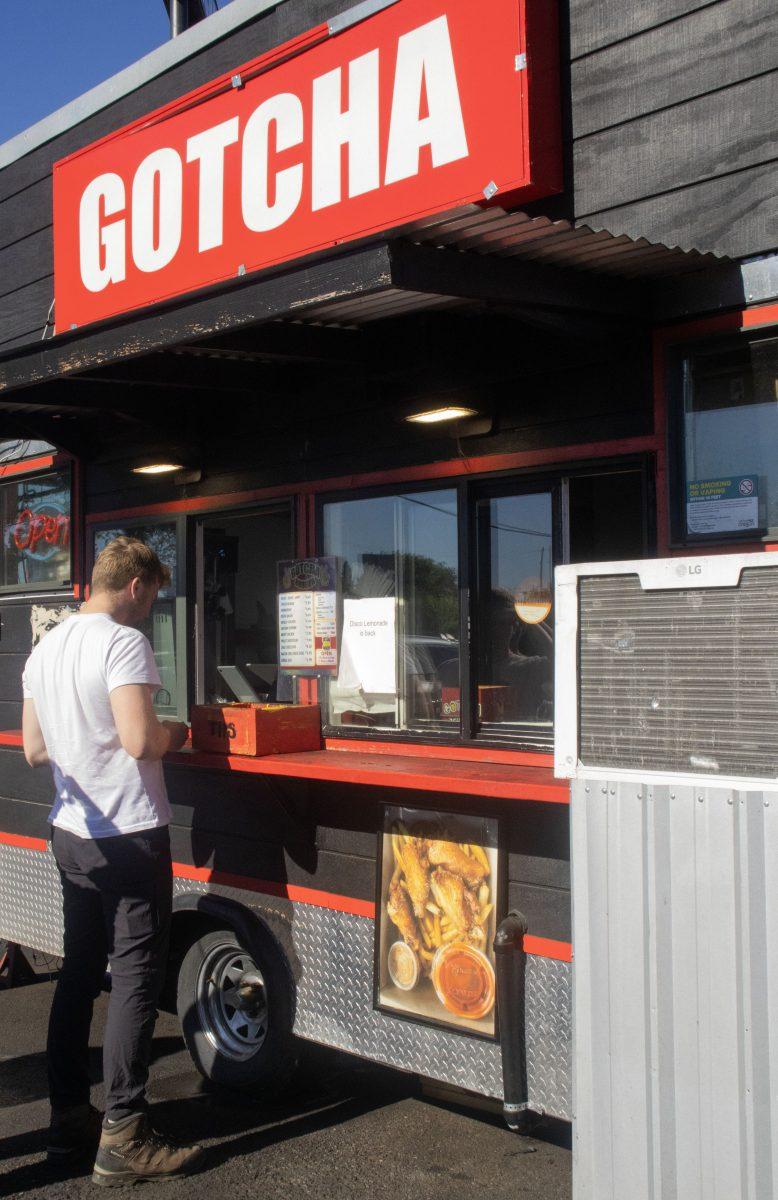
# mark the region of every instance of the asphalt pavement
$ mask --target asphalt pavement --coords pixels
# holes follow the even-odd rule
[[[317,1047],[307,1047],[294,1093],[271,1104],[209,1090],[194,1070],[180,1038],[176,1018],[162,1014],[156,1028],[150,1094],[154,1122],[177,1138],[204,1143],[209,1151],[204,1171],[188,1179],[146,1185],[137,1194],[142,1200],[210,1197],[336,1200],[488,1200],[569,1200],[571,1193],[571,1155],[566,1147],[567,1127],[546,1126],[531,1140],[512,1135],[497,1116],[426,1098],[413,1077]],[[47,981],[0,992],[0,1196],[46,1197],[50,1200],[72,1200],[99,1195],[85,1167],[66,1176],[49,1167],[42,1152],[49,1117],[46,1088],[45,1035],[53,983]],[[94,1079],[101,1079],[99,1041],[107,1000],[104,996],[97,1003],[92,1042]],[[102,1086],[96,1082],[92,1101],[100,1107]]]

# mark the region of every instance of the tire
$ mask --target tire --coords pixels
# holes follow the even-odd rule
[[[215,1085],[258,1093],[272,1089],[275,1094],[290,1080],[297,1064],[297,1041],[292,1034],[293,1006],[291,979],[281,953],[269,936],[259,934],[249,945],[243,944],[232,929],[210,930],[192,944],[182,959],[177,982],[177,1010],[186,1046],[198,1071]]]

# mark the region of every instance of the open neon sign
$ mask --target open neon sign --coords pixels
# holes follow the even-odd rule
[[[51,505],[34,511],[31,507],[25,507],[19,512],[17,520],[11,529],[11,539],[18,552],[43,561],[52,557],[58,549],[64,549],[69,545],[70,517],[61,511],[51,510]]]

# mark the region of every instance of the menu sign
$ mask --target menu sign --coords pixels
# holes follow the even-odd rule
[[[337,561],[333,558],[310,558],[278,562],[278,605],[279,669],[289,671],[315,671],[336,672],[338,665],[337,609]]]
[[[496,925],[499,866],[496,820],[485,817],[388,807],[384,815],[376,928],[376,1002],[378,1008],[428,1023],[444,1025],[486,1037],[495,1037],[495,966],[493,946]]]

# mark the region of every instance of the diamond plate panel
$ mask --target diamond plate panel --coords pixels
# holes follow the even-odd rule
[[[531,1107],[568,1120],[572,1120],[572,964],[545,957],[528,955],[525,990],[527,1034],[526,1038],[528,1087]]]
[[[299,1036],[485,1095],[502,1098],[500,1045],[451,1031],[403,1020],[373,1009],[373,967],[374,921],[305,904],[297,904],[236,889],[176,878],[173,887],[176,895],[212,892],[229,898],[259,912],[287,954],[297,988],[295,1031]],[[526,982],[527,1062],[530,1106],[565,1119],[571,1119],[571,965],[539,956],[528,956]],[[50,850],[45,853],[0,845],[0,936],[52,954],[62,954],[62,922],[59,877]]]
[[[59,956],[63,953],[63,931],[59,874],[51,850],[43,852],[0,844],[0,937],[23,944],[46,953]]]

